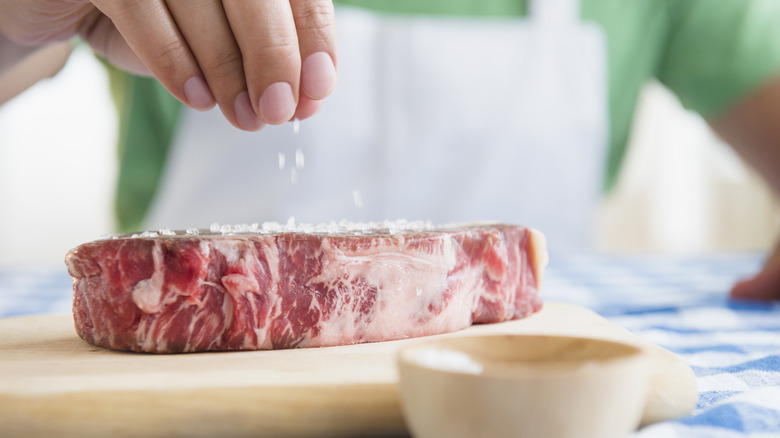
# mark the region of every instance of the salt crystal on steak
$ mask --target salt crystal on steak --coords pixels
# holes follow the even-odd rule
[[[437,227],[427,223],[401,221],[367,224],[298,225],[292,220],[285,225],[221,226],[214,224],[207,230],[136,234],[82,244],[68,253],[65,260],[74,288],[73,310],[77,334],[89,343],[110,349],[163,353],[331,346],[409,338],[457,331],[475,323],[490,323],[525,317],[542,308],[539,290],[547,257],[543,235],[529,228],[503,224],[465,224]]]

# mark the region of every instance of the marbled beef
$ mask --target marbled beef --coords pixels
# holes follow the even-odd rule
[[[476,323],[489,323],[524,317],[542,308],[538,291],[547,257],[542,234],[526,227],[501,224],[473,224],[439,227],[419,223],[389,222],[377,224],[312,226],[271,224],[230,227],[212,225],[211,230],[169,231],[110,237],[81,245],[67,254],[66,263],[73,280],[75,326],[79,336],[91,344],[112,349],[162,353],[330,346],[416,337],[455,331]]]

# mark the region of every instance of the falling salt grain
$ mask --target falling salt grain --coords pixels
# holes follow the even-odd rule
[[[293,168],[291,168],[290,179],[293,184],[297,182],[297,169]]]
[[[285,154],[283,152],[279,152],[278,155],[278,161],[279,169],[282,170],[285,168],[286,160]]]
[[[293,123],[293,132],[294,134],[298,134],[299,133],[300,125],[300,121],[298,118],[294,118]]]
[[[364,205],[360,191],[356,188],[352,190],[352,192],[354,204],[357,208],[363,208]]]
[[[295,219],[292,215],[288,220],[285,226],[286,227],[286,231],[295,231],[296,229],[296,224]]]
[[[295,165],[297,169],[302,169],[304,166],[304,154],[303,152],[300,148],[295,150]]]

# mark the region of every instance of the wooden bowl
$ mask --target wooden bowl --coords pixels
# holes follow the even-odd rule
[[[638,427],[646,403],[649,380],[645,356],[639,347],[603,340],[558,336],[528,335],[485,335],[447,338],[417,343],[401,350],[398,356],[402,410],[409,430],[417,438],[463,437],[614,438],[623,437]]]

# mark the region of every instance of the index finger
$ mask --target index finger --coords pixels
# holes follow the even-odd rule
[[[184,103],[198,109],[207,109],[214,105],[214,98],[204,80],[203,75],[189,47],[184,39],[165,4],[158,0],[140,0],[136,1],[118,0],[94,0],[94,4],[103,13],[110,18],[124,39],[132,50],[158,80],[171,94]]]

